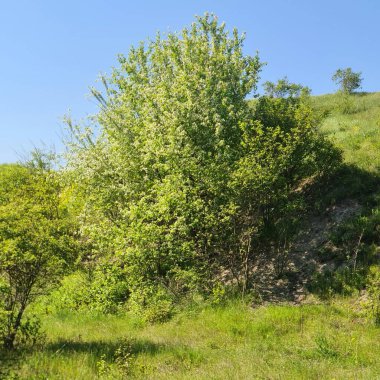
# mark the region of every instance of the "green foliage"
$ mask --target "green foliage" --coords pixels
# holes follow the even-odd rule
[[[36,311],[42,314],[58,313],[59,314],[64,313],[70,310],[80,310],[83,308],[88,307],[89,297],[89,289],[90,285],[85,276],[81,272],[77,272],[66,276],[61,280],[60,286],[52,291],[47,295],[40,298],[38,303],[35,306]],[[92,301],[90,305],[94,305]]]
[[[18,340],[23,347],[28,346],[34,346],[37,344],[43,345],[45,341],[46,337],[45,333],[42,331],[41,324],[41,320],[38,315],[32,314],[34,315],[29,315],[25,317],[20,326],[20,328]]]
[[[122,306],[128,298],[129,294],[129,290],[124,271],[119,266],[112,263],[103,263],[96,266],[92,272],[88,274],[85,283],[87,287],[83,290],[86,292],[86,296],[83,301],[91,309],[107,313],[114,313],[121,309]]]
[[[40,294],[46,292],[49,287],[57,283],[67,267],[75,260],[76,248],[73,237],[75,233],[75,229],[64,202],[61,198],[61,189],[57,176],[47,165],[43,166],[38,163],[34,166],[13,165],[0,167],[0,312],[1,316],[0,335],[5,347],[12,348],[19,329],[26,325],[22,322],[24,312],[28,305]]]
[[[339,69],[333,74],[332,79],[333,81],[340,86],[340,90],[344,93],[348,93],[349,94],[360,87],[362,81],[361,72],[353,72],[351,68],[347,68],[345,69]]]
[[[377,252],[377,248],[380,244],[380,233],[379,229],[380,221],[380,211],[377,207],[371,210],[363,210],[361,214],[352,217],[337,227],[331,236],[332,249],[336,258],[342,262],[349,262],[354,268],[361,265],[368,267],[376,261]],[[328,250],[324,254],[325,256],[329,254]]]
[[[210,299],[212,305],[222,305],[227,299],[226,294],[227,296],[226,287],[227,286],[223,286],[223,284],[219,282],[218,282],[213,286]]]
[[[332,170],[339,161],[339,154],[317,133],[314,118],[304,89],[287,81],[279,84],[281,98],[261,97],[252,109],[246,101],[246,96],[255,90],[261,65],[258,57],[243,56],[243,39],[235,29],[231,36],[214,16],[205,15],[179,34],[169,33],[164,40],[159,34],[156,39],[131,50],[127,57],[119,56],[120,67],[114,70],[110,78],[103,78],[106,92],[92,91],[101,108],[95,119],[100,126],[96,138],[93,128],[81,128],[68,121],[73,139],[68,159],[69,166],[78,181],[77,187],[84,200],[81,218],[83,235],[91,242],[97,257],[112,261],[124,269],[133,302],[139,299],[144,303],[146,292],[154,299],[155,290],[160,300],[163,291],[172,300],[191,292],[211,293],[213,279],[224,269],[232,271],[244,292],[250,285],[249,268],[255,252],[264,251],[264,238],[272,245],[286,245],[294,231],[304,199],[296,191],[301,181],[310,176],[320,177]]]
[[[316,350],[317,352],[321,357],[334,359],[338,357],[338,353],[333,347],[333,346],[324,335],[320,335],[315,339],[316,345]]]
[[[122,269],[118,266],[109,264],[99,264],[90,272],[77,271],[76,273],[64,277],[61,282],[62,285],[40,300],[36,308],[41,311],[45,311],[49,313],[66,313],[73,310],[83,312],[87,310],[109,314],[116,313],[122,310],[129,294],[128,286]]]
[[[133,291],[129,304],[130,310],[142,318],[143,321],[149,323],[161,323],[167,321],[173,314],[174,310],[173,299],[168,293],[165,288],[157,286],[156,284],[150,284],[145,283],[143,288],[138,293]]]
[[[266,96],[279,98],[290,97],[294,97],[307,96],[311,94],[311,89],[302,85],[289,82],[288,77],[283,77],[285,78],[279,80],[276,84],[267,80],[263,85]]]
[[[218,25],[215,17],[206,16],[197,20],[190,29],[184,29],[181,35],[169,34],[165,41],[159,36],[146,47],[133,48],[127,58],[120,56],[120,66],[107,81],[107,99],[94,92],[103,107],[97,118],[101,126],[101,135],[95,142],[71,157],[71,164],[78,169],[80,182],[86,185],[85,192],[87,198],[85,231],[93,241],[102,256],[109,252],[126,265],[129,282],[138,289],[146,282],[163,280],[166,287],[172,281],[171,274],[175,267],[183,272],[197,268],[198,273],[209,270],[208,260],[216,254],[214,245],[223,229],[224,210],[227,204],[229,175],[239,154],[241,131],[240,125],[250,114],[244,97],[255,88],[260,63],[257,57],[244,57],[242,53],[242,38],[235,32],[231,39],[223,26]]]
[[[309,290],[314,294],[318,295],[321,299],[326,300],[330,299],[338,295],[342,295],[346,296],[357,295],[359,290],[365,287],[367,280],[367,271],[363,268],[355,271],[350,267],[343,267],[338,270],[331,271],[327,271],[320,273],[315,273],[309,285]]]
[[[136,343],[135,341],[128,339],[124,339],[116,349],[113,355],[113,361],[110,363],[107,359],[106,355],[102,355],[100,359],[96,364],[97,364],[98,375],[103,379],[110,379],[114,378],[116,372],[122,376],[127,376],[131,375],[134,358],[134,346]]]
[[[281,98],[263,96],[254,102],[253,106],[256,125],[243,136],[244,153],[234,174],[234,183],[236,191],[241,198],[239,204],[241,215],[239,219],[245,223],[242,235],[250,234],[251,238],[256,235],[256,242],[248,240],[253,252],[262,252],[266,254],[270,249],[277,256],[278,270],[278,275],[281,275],[286,259],[286,253],[294,235],[299,228],[299,224],[307,202],[302,184],[310,180],[317,182],[333,173],[340,164],[341,157],[340,152],[316,132],[314,115],[309,105],[309,100],[307,96],[297,97],[291,94],[283,93]]]
[[[133,364],[134,357],[134,353],[133,350],[135,343],[136,345],[135,341],[130,341],[129,339],[125,339],[122,343],[115,351],[115,363],[124,374],[127,375],[131,372],[131,368]]]

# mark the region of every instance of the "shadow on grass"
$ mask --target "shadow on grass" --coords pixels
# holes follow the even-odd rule
[[[342,164],[331,177],[312,184],[308,190],[309,198],[309,204],[313,205],[316,211],[320,211],[334,204],[350,199],[354,199],[364,206],[369,207],[376,205],[377,199],[380,193],[380,173],[377,174],[363,170],[352,164]]]
[[[0,347],[0,379],[8,379],[17,378],[15,375],[15,370],[17,370],[19,366],[22,361],[22,355],[21,350],[17,350],[7,351]]]
[[[17,349],[12,352],[2,352],[0,349],[0,379],[10,379],[19,378],[18,374],[22,366],[30,360],[38,363],[38,356],[41,355],[45,357],[42,362],[47,359],[53,361],[57,358],[60,361],[75,359],[84,355],[88,357],[90,366],[100,366],[107,371],[113,368],[117,371],[137,371],[136,374],[140,371],[150,370],[149,364],[145,364],[141,367],[133,367],[135,360],[141,355],[145,355],[151,358],[160,354],[169,354],[165,362],[180,368],[188,368],[192,365],[197,365],[205,360],[202,354],[198,349],[182,344],[170,344],[156,343],[146,339],[141,339],[129,338],[112,341],[103,340],[95,341],[83,341],[78,338],[72,339],[63,339],[35,347],[21,348]],[[46,368],[42,368],[37,364],[38,371],[39,369],[44,376]]]
[[[17,348],[12,351],[5,351],[0,348],[0,379],[15,378],[20,367],[27,357],[36,353],[46,354],[52,358],[56,356],[61,357],[75,356],[79,354],[86,354],[98,360],[102,359],[110,364],[115,363],[115,360],[136,357],[141,354],[146,354],[149,356],[154,356],[159,353],[169,350],[175,352],[178,347],[174,347],[169,345],[156,343],[148,340],[129,338],[112,341],[101,340],[99,341],[83,341],[79,338],[75,339],[61,339],[55,342],[44,344],[40,344],[34,347],[25,347]]]
[[[163,351],[172,349],[166,344],[160,344],[146,340],[130,338],[122,339],[114,341],[87,341],[62,339],[56,342],[47,344],[44,348],[44,351],[54,355],[71,355],[79,353],[86,353],[98,357],[103,357],[108,360],[113,360],[116,352],[122,350],[128,354],[136,356],[140,354],[148,354],[149,356],[153,356]]]
[[[330,207],[349,200],[356,202],[359,206],[359,213],[354,214],[336,225],[328,238],[328,243],[321,247],[319,254],[319,262],[328,264],[325,271],[313,273],[307,285],[310,292],[325,300],[337,294],[344,295],[351,295],[365,288],[370,265],[375,264],[380,265],[379,257],[374,248],[380,241],[379,219],[380,201],[380,173],[374,173],[363,170],[354,165],[344,164],[328,182],[315,184],[310,193],[315,200],[314,211],[322,212]]]

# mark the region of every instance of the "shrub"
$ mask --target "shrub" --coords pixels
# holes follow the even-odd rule
[[[139,291],[133,292],[128,303],[130,310],[140,316],[144,322],[151,323],[161,323],[167,321],[174,314],[174,308],[173,299],[168,294],[167,290],[154,284],[148,287],[145,283],[143,288],[142,286]]]
[[[129,289],[123,272],[119,266],[108,264],[98,264],[91,274],[80,271],[65,277],[62,281],[61,286],[39,302],[38,306],[40,310],[50,312],[57,313],[75,310],[78,311],[95,311],[103,313],[116,313],[122,310],[129,296]]]
[[[51,168],[42,155],[35,155],[35,159],[27,165],[6,165],[0,167],[0,311],[1,315],[0,336],[5,348],[12,349],[20,329],[32,325],[23,323],[24,312],[35,299],[56,284],[65,271],[73,262],[77,253],[77,246],[75,238],[76,226],[68,213],[58,176]]]
[[[301,193],[296,191],[302,181],[309,177],[318,178],[332,171],[341,157],[317,132],[314,117],[305,93],[297,85],[281,84],[280,98],[265,96],[258,99],[252,109],[245,98],[256,89],[258,75],[262,65],[258,57],[244,56],[243,39],[236,30],[231,34],[213,16],[205,15],[179,34],[171,33],[164,40],[159,34],[155,40],[132,49],[127,57],[119,56],[119,65],[110,78],[104,78],[104,93],[93,89],[94,97],[99,101],[100,111],[96,118],[100,128],[96,138],[90,128],[82,128],[68,121],[74,140],[68,157],[69,167],[77,178],[77,188],[85,195],[81,221],[84,236],[91,241],[98,256],[107,261],[118,263],[125,272],[133,302],[141,302],[147,307],[156,304],[156,299],[168,299],[163,314],[169,313],[170,303],[196,289],[206,293],[211,291],[210,283],[225,270],[232,271],[243,293],[252,285],[250,268],[256,254],[264,252],[268,246],[286,245],[294,232],[303,203]],[[147,302],[147,296],[152,296],[152,302]]]

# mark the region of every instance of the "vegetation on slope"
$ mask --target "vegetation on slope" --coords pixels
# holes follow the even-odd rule
[[[122,312],[114,315],[104,315],[102,310],[91,310],[85,307],[75,312],[75,293],[78,289],[78,279],[68,278],[64,289],[55,293],[37,306],[34,311],[42,317],[44,336],[36,335],[36,344],[30,348],[20,349],[11,355],[2,351],[2,376],[6,378],[37,379],[45,378],[64,379],[173,378],[183,379],[198,378],[236,378],[283,379],[311,378],[362,379],[375,378],[379,372],[380,334],[375,322],[380,306],[372,301],[379,298],[379,274],[373,269],[370,282],[361,282],[359,287],[352,286],[352,276],[342,276],[332,282],[326,277],[318,283],[317,294],[333,296],[342,292],[355,296],[321,303],[316,298],[312,304],[302,304],[298,306],[263,306],[252,309],[250,304],[240,302],[224,303],[223,292],[215,293],[213,302],[221,305],[189,304],[170,321],[151,325],[134,314]],[[369,208],[363,207],[362,216],[356,216],[340,228],[331,239],[337,247],[351,249],[348,231],[358,232],[356,223],[370,214]],[[321,126],[324,130],[337,118],[346,118],[345,114],[335,108],[336,94],[311,99],[317,109],[331,109]],[[363,252],[371,246],[378,250],[378,223],[375,219],[368,230],[368,240],[359,247]],[[371,100],[372,105],[367,104],[367,112],[374,116],[361,126],[373,125],[380,103],[373,100],[379,98],[377,93],[358,97],[362,101]],[[370,170],[351,147],[342,145],[345,159],[354,158],[353,162],[364,170]],[[94,274],[96,281],[101,281],[99,289],[111,289],[118,283],[107,283],[102,275]],[[355,290],[364,286],[370,293],[358,300]],[[373,191],[367,191],[365,199],[373,198]],[[375,138],[367,144],[378,144]],[[351,190],[346,188],[348,196],[353,196]],[[371,200],[372,209],[376,210],[376,204]],[[331,253],[321,252],[331,259]],[[335,250],[334,261],[339,261]],[[105,299],[113,301],[106,293]],[[335,100],[331,105],[326,99]],[[353,175],[350,170],[344,175]],[[90,297],[97,297],[93,292]]]
[[[379,175],[380,165],[380,93],[360,93],[347,95],[339,93],[312,97],[312,104],[318,113],[324,117],[321,127],[321,132],[328,136],[344,153],[345,162],[375,175]]]
[[[321,127],[321,133],[325,134],[334,144],[342,150],[345,163],[330,186],[320,192],[320,200],[323,204],[341,202],[347,200],[356,205],[358,211],[348,219],[336,226],[328,241],[320,248],[320,256],[322,261],[332,264],[329,271],[315,274],[315,282],[312,286],[312,290],[324,298],[338,294],[355,294],[359,291],[378,287],[380,232],[380,131],[379,125],[380,115],[380,93],[359,93],[350,95],[339,92],[335,94],[319,96],[311,98],[313,107],[322,120]],[[373,309],[378,309],[379,299],[379,292],[377,288],[376,296],[372,297]]]
[[[204,16],[180,35],[170,34],[131,51],[128,57],[120,57],[120,66],[105,82],[104,94],[92,91],[100,104],[97,133],[90,127],[78,127],[69,121],[73,139],[67,165],[59,174],[60,182],[54,190],[54,201],[46,203],[66,212],[61,226],[59,213],[40,212],[37,223],[26,213],[17,213],[18,199],[8,200],[6,190],[1,198],[0,269],[1,323],[3,343],[7,342],[7,319],[17,344],[13,352],[0,351],[2,378],[170,378],[373,378],[378,372],[380,301],[379,247],[380,243],[379,178],[379,94],[336,94],[310,98],[308,89],[283,80],[275,84],[267,83],[268,93],[248,103],[245,96],[255,89],[261,64],[258,58],[242,55],[242,40],[235,31],[231,37],[214,17]],[[70,241],[78,247],[64,266],[70,273],[53,292],[28,282],[27,293],[37,292],[40,300],[26,310],[27,319],[15,329],[8,300],[19,298],[10,273],[37,258],[42,239],[30,239],[17,227],[26,224],[29,232],[47,233],[52,244],[70,226]],[[261,306],[266,301],[273,301],[273,289],[287,288],[285,293],[278,292],[277,301],[290,300],[285,296],[300,291],[306,296],[306,287],[319,298],[296,298],[297,306]],[[2,186],[12,185],[29,210],[39,192],[4,180]],[[53,271],[62,269],[48,258],[40,263]],[[49,195],[48,177],[38,185]],[[10,262],[17,244],[20,262]],[[56,278],[39,276],[37,280],[56,283]],[[352,296],[351,300],[334,299],[338,294]],[[262,295],[270,287],[268,300]],[[52,224],[55,231],[41,227]],[[73,252],[69,245],[62,252]],[[47,335],[40,332],[40,323]]]
[[[82,234],[91,244],[92,263],[104,275],[115,276],[125,284],[128,307],[161,320],[172,311],[181,300],[197,294],[208,298],[228,281],[243,294],[253,291],[256,283],[254,269],[259,257],[281,257],[291,244],[307,202],[305,192],[296,190],[311,177],[318,183],[331,176],[340,164],[340,152],[317,131],[316,121],[306,91],[282,82],[273,87],[273,94],[258,97],[252,108],[245,98],[256,89],[261,64],[258,57],[244,56],[242,48],[244,39],[235,31],[231,34],[211,16],[206,15],[178,34],[170,34],[164,39],[159,35],[155,40],[131,50],[127,57],[119,56],[119,66],[109,78],[103,78],[104,91],[93,90],[101,110],[95,118],[98,124],[98,135],[89,127],[76,126],[69,120],[73,141],[68,156],[68,170],[72,176],[77,195],[83,199],[80,217]]]

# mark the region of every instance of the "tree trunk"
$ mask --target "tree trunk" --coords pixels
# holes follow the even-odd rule
[[[13,332],[9,334],[4,338],[3,345],[4,349],[9,350],[13,350],[14,348],[14,343],[16,335],[16,332]]]
[[[3,347],[7,350],[13,350],[14,348],[14,343],[16,336],[21,324],[21,320],[26,307],[26,302],[21,305],[20,309],[17,314],[16,320],[15,320],[13,324],[11,321],[9,326],[8,324],[8,332],[3,341]]]

